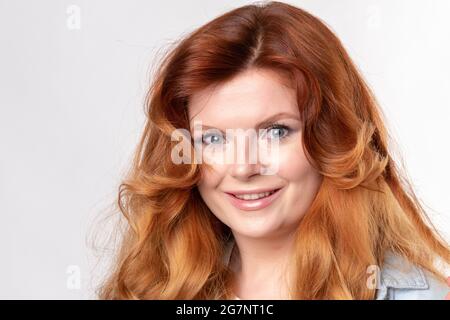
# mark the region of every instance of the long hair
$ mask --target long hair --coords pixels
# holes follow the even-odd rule
[[[165,54],[152,79],[145,102],[146,124],[131,165],[119,188],[117,206],[126,223],[117,255],[107,276],[97,292],[100,299],[228,299],[232,297],[231,287],[234,274],[223,261],[226,240],[230,235],[230,229],[215,217],[202,199],[196,187],[201,178],[201,163],[173,163],[170,153],[177,142],[171,140],[173,131],[181,128],[190,130],[186,112],[190,97],[199,90],[215,84],[224,83],[248,68],[265,68],[279,72],[289,80],[296,92],[302,123],[302,147],[310,163],[324,178],[311,205],[298,225],[295,242],[294,260],[296,272],[291,294],[293,299],[374,299],[376,290],[367,286],[367,268],[371,265],[383,266],[385,252],[393,251],[442,280],[444,276],[433,263],[437,257],[450,264],[450,247],[432,224],[407,177],[395,161],[388,141],[391,137],[384,123],[384,117],[373,94],[339,40],[325,23],[301,9],[281,2],[261,2],[241,7],[225,13],[186,35]]]

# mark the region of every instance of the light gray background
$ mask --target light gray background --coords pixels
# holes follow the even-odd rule
[[[0,194],[1,215],[0,234],[0,298],[61,299],[93,299],[93,289],[103,268],[90,249],[89,234],[96,228],[110,228],[96,218],[105,213],[115,198],[118,183],[129,161],[144,121],[142,104],[152,65],[158,53],[183,35],[220,14],[251,1],[108,1],[104,0],[66,1],[0,0]],[[399,148],[419,196],[429,208],[432,218],[448,239],[450,234],[450,199],[447,186],[450,176],[447,166],[449,162],[450,84],[450,44],[450,1],[410,1],[312,0],[288,2],[307,10],[324,20],[339,36],[375,92],[389,120],[388,125],[395,134]]]

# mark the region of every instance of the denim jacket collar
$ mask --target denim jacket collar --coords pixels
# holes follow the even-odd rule
[[[401,256],[390,251],[385,253],[385,259],[384,264],[381,270],[380,284],[377,288],[375,300],[389,300],[393,299],[393,289],[412,290],[426,290],[430,288],[429,284],[423,270],[419,267],[411,263]]]
[[[385,262],[381,272],[381,286],[383,286],[400,289],[428,289],[429,287],[426,276],[421,268],[411,263],[399,255],[388,251],[385,256]]]

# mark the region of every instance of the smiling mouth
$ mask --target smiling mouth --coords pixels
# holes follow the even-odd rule
[[[259,193],[257,194],[241,194],[239,195],[228,193],[232,196],[237,199],[247,201],[252,201],[259,200],[270,197],[272,195],[279,191],[281,188],[277,189],[275,189],[271,191]]]

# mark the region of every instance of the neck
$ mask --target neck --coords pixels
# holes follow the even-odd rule
[[[230,260],[230,266],[235,273],[234,293],[242,299],[289,299],[289,266],[293,264],[291,260],[294,241],[294,233],[291,233],[276,237],[268,238],[251,238],[233,233],[235,241],[235,245]]]

